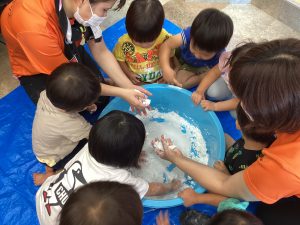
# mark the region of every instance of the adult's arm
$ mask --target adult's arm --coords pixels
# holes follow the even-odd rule
[[[92,40],[88,42],[89,47],[95,60],[98,64],[104,71],[119,87],[128,88],[133,88],[134,86],[132,83],[124,73],[120,67],[117,61],[112,53],[108,50],[104,41],[103,39],[101,42],[96,42]]]
[[[156,150],[158,155],[162,158],[169,161],[173,163],[180,169],[186,173],[190,176],[203,187],[207,189],[208,191],[225,196],[230,197],[242,199],[248,201],[259,201],[249,190],[244,180],[243,175],[244,171],[241,171],[233,175],[228,175],[215,169],[205,165],[192,160],[182,155],[182,153],[177,149],[172,150],[168,147],[169,145],[166,140],[162,137],[163,148],[164,146],[164,151]]]
[[[139,92],[134,89],[128,89],[112,86],[111,86],[101,83],[101,95],[104,96],[114,96],[122,98],[126,101],[132,106],[136,107],[140,109],[144,109],[145,107],[141,101],[140,102],[139,98],[144,98],[144,94],[141,92]],[[138,89],[141,91],[142,91],[142,89]]]

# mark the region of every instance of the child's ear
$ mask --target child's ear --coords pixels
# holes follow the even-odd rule
[[[241,130],[240,126],[238,122],[238,121],[237,119],[235,123],[236,125],[236,129]]]

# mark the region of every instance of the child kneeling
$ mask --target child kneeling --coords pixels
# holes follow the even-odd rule
[[[32,141],[33,151],[38,160],[46,165],[46,173],[34,173],[33,177],[35,185],[40,185],[50,176],[54,174],[54,172],[64,168],[65,164],[82,149],[87,142],[88,135],[92,126],[78,113],[88,108],[95,110],[97,109],[95,103],[100,95],[101,89],[99,79],[85,66],[78,63],[67,63],[61,65],[52,72],[48,79],[46,90],[42,91],[39,98],[33,123],[32,134]]]
[[[161,195],[178,189],[181,185],[178,180],[174,180],[170,183],[166,184],[158,183],[149,183],[141,178],[134,177],[127,169],[133,167],[139,167],[139,160],[145,140],[145,128],[142,122],[133,115],[119,111],[112,111],[100,119],[92,128],[89,137],[89,141],[84,147],[65,167],[63,171],[48,178],[40,188],[36,195],[36,205],[38,217],[41,224],[57,224],[60,211],[72,192],[77,188],[88,183],[98,181],[115,181],[132,185],[142,199],[145,195],[148,196]]]

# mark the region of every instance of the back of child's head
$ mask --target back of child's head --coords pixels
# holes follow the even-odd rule
[[[208,52],[217,52],[225,48],[228,44],[232,36],[233,32],[233,23],[230,17],[224,13],[216,9],[212,8],[208,8],[200,12],[193,22],[191,28],[191,33],[190,33],[193,44],[197,49],[202,50]]]
[[[163,7],[159,0],[134,0],[131,4],[127,12],[126,17],[126,27],[129,37],[133,40],[140,43],[150,42],[154,41],[158,37],[161,32],[165,16]]]
[[[113,182],[102,181],[88,184],[81,187],[72,193],[63,207],[60,216],[60,225],[120,225],[118,224],[127,225],[142,225],[143,209],[139,195],[130,185]]]
[[[274,132],[266,132],[256,128],[254,124],[251,121],[248,116],[243,109],[239,103],[236,109],[238,123],[242,132],[245,137],[265,145],[268,146],[274,141]]]
[[[228,209],[218,213],[214,216],[211,219],[208,223],[207,225],[263,225],[262,221],[250,213],[244,211],[232,209]]]
[[[89,151],[93,158],[98,162],[106,165],[111,166],[122,168],[134,167],[138,167],[138,161],[144,144],[145,138],[145,128],[142,122],[137,118],[131,114],[116,110],[109,113],[101,118],[92,128],[89,137]]]
[[[231,69],[229,76],[230,85],[235,95],[241,100],[244,109],[251,117],[257,128],[266,132],[283,132],[292,133],[300,130],[300,72],[300,40],[296,39],[283,39],[270,41],[257,44],[240,57],[236,61]]]
[[[65,63],[56,68],[51,74],[48,79],[46,87],[46,94],[49,99],[54,106],[69,112],[77,112],[82,110],[86,107],[92,104],[96,101],[100,94],[101,89],[99,80],[91,70],[85,66],[81,64],[77,63]]]

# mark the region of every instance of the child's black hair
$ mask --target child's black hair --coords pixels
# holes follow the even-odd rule
[[[250,119],[245,112],[240,103],[239,103],[236,109],[237,116],[237,120],[241,129],[242,132],[245,137],[257,142],[261,143],[266,145],[266,147],[270,145],[275,139],[274,133],[272,132],[267,132],[261,131],[254,126]]]
[[[127,12],[126,17],[126,27],[129,37],[133,40],[141,43],[154,41],[158,37],[161,32],[165,16],[163,7],[159,0],[134,0],[131,4]]]
[[[209,225],[263,225],[262,221],[256,217],[252,214],[245,211],[232,209],[228,209],[216,214],[216,215],[212,217],[212,219],[206,224]]]
[[[191,31],[191,40],[193,41],[193,45],[200,50],[203,50],[209,52],[217,52],[225,48],[228,44],[232,36],[233,32],[233,23],[230,17],[224,13],[216,9],[212,8],[208,8],[200,12],[194,20],[192,24]]]
[[[127,225],[142,225],[143,209],[139,195],[130,185],[113,182],[102,181],[100,182],[90,183],[81,187],[72,193],[63,207],[60,216],[60,221],[59,225],[120,225],[118,224]]]
[[[65,63],[56,68],[51,74],[48,79],[46,87],[46,94],[49,99],[54,106],[58,108],[62,109],[68,112],[77,112],[82,110],[86,107],[92,104],[96,101],[100,94],[101,89],[99,80],[96,76],[90,69],[83,65],[78,63]]]
[[[134,167],[138,167],[138,161],[144,144],[145,138],[145,128],[142,122],[137,118],[131,114],[116,110],[109,113],[100,119],[92,128],[89,137],[89,151],[93,158],[98,162],[107,165],[122,168]]]

